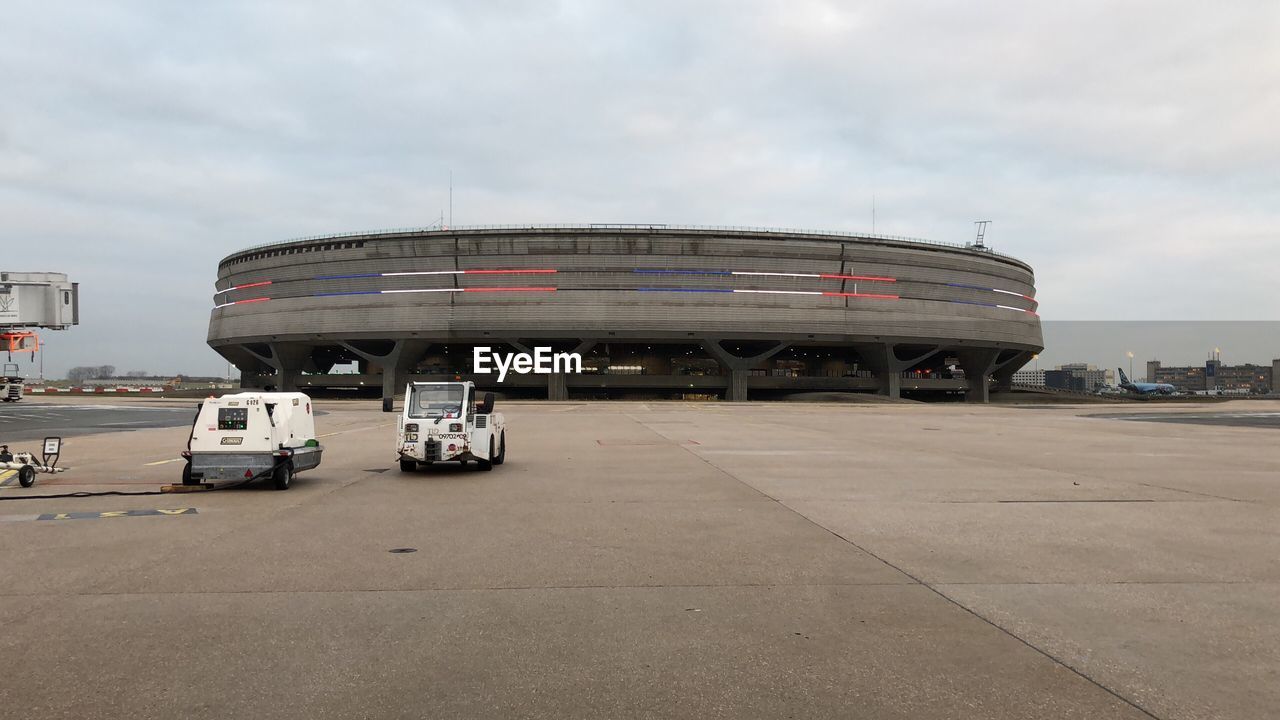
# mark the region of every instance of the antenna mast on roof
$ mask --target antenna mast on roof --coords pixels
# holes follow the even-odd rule
[[[979,250],[985,250],[986,248],[984,244],[985,234],[987,225],[992,221],[988,220],[983,220],[981,221],[975,221],[975,225],[977,225],[977,232],[976,239],[972,247]]]

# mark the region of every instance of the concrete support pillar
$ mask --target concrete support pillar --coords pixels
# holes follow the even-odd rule
[[[901,398],[901,371],[896,370],[879,373],[878,379],[880,384],[879,394],[892,398]]]
[[[268,343],[270,356],[261,355],[246,346],[246,350],[275,371],[271,384],[277,392],[297,391],[297,380],[309,358],[311,350],[310,346],[280,343]]]
[[[383,367],[382,378],[382,410],[385,412],[393,412],[394,397],[397,389],[403,376],[403,372],[398,372],[394,364],[392,365]]]
[[[859,345],[857,349],[861,360],[859,367],[867,369],[873,372],[878,383],[878,394],[893,398],[901,398],[901,372],[906,368],[893,354],[892,345],[887,344]]]
[[[1012,373],[1005,374],[997,373],[993,376],[995,382],[992,388],[992,392],[1008,392],[1012,391]]]
[[[561,372],[548,375],[548,400],[569,400],[567,386],[567,376]],[[584,354],[591,350],[597,343],[598,341],[594,339],[582,339],[579,343],[571,352],[580,354]]]
[[[963,369],[968,387],[966,391],[966,402],[989,403],[989,377],[995,367],[995,362],[1000,351],[994,349],[967,349],[956,353],[962,369]]]
[[[367,363],[380,365],[382,373],[382,411],[392,413],[394,406],[394,398],[397,390],[405,381],[408,369],[421,360],[429,346],[424,340],[396,340],[389,351],[384,355],[376,355],[362,350],[346,342],[340,343],[346,348]]]
[[[780,343],[766,351],[751,357],[742,358],[727,352],[716,339],[702,339],[701,346],[726,369],[729,370],[730,381],[726,395],[727,400],[735,402],[747,401],[748,397],[748,383],[749,371],[788,347],[788,343]]]
[[[1012,378],[1015,372],[1024,366],[1035,354],[1026,350],[1015,355],[1004,362],[997,365],[991,373],[995,381],[994,392],[1008,392],[1012,390]]]
[[[862,362],[860,366],[871,370],[876,376],[879,386],[878,393],[893,398],[901,398],[901,373],[940,351],[940,348],[934,348],[916,356],[906,359],[899,359],[895,351],[896,345],[891,342],[882,344],[858,345],[857,349]]]
[[[548,399],[554,401],[560,401],[568,399],[566,375],[562,373],[553,373],[548,376]]]

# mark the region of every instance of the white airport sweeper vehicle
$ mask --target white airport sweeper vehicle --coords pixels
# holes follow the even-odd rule
[[[506,455],[505,420],[502,414],[493,412],[494,393],[485,393],[483,399],[477,403],[475,384],[470,382],[420,383],[414,382],[407,385],[403,413],[399,416],[397,446],[401,472],[411,472],[421,465],[447,461],[458,461],[465,465],[474,460],[479,470],[492,470],[494,466],[503,464]]]
[[[316,437],[312,404],[308,395],[295,392],[244,392],[203,400],[192,430],[187,451],[182,453],[187,460],[182,476],[184,485],[200,485],[212,480],[248,480],[270,477],[275,489],[287,490],[295,474],[320,465],[322,449]]]

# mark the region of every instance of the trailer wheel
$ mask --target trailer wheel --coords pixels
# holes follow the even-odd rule
[[[401,459],[399,462],[399,468],[401,472],[414,472],[417,468],[417,461]]]
[[[199,481],[192,479],[192,466],[189,460],[184,466],[182,473],[182,485],[194,485],[199,484]]]
[[[276,490],[287,490],[290,486],[293,475],[293,470],[291,464],[287,462],[283,462],[275,466],[272,475],[273,485]]]
[[[505,429],[500,436],[500,441],[498,453],[494,460],[494,465],[502,465],[505,461],[506,446],[505,439]]]
[[[489,442],[489,450],[488,459],[477,459],[477,469],[483,471],[490,471],[494,468],[495,448],[494,440],[491,435]]]
[[[25,465],[18,470],[18,477],[20,485],[28,488],[34,485],[36,474],[35,468],[29,465]]]

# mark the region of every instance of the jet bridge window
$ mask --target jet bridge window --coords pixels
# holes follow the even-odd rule
[[[247,426],[248,408],[219,408],[218,413],[218,430],[246,430]]]

